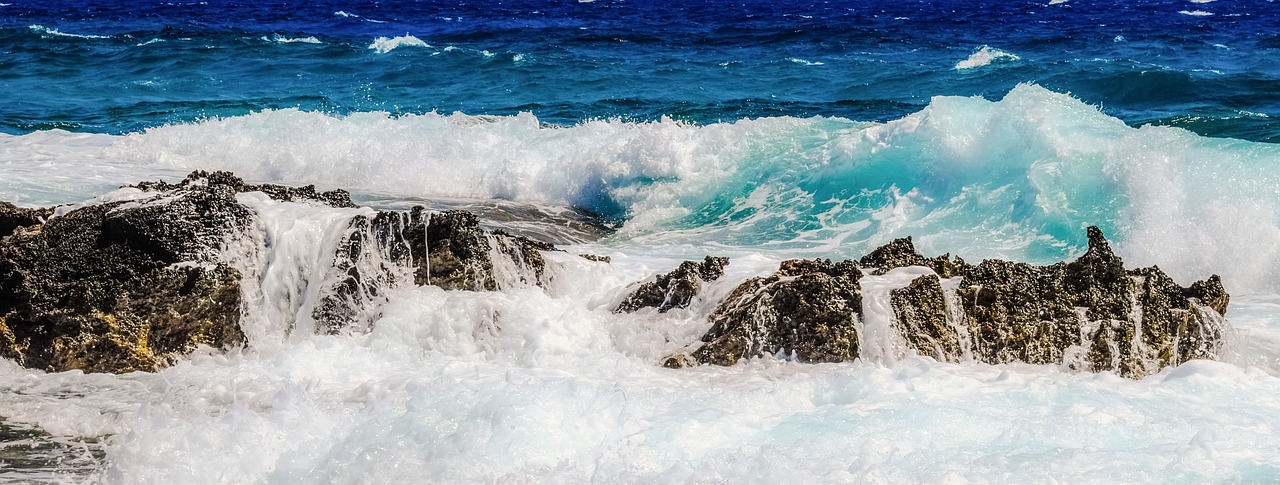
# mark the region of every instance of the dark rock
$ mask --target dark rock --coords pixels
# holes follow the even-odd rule
[[[1125,271],[1122,260],[1112,252],[1100,229],[1089,227],[1089,250],[1075,261],[1042,267],[999,261],[985,261],[967,273],[958,290],[973,341],[973,355],[978,360],[991,363],[1017,361],[1041,364],[1063,364],[1086,371],[1113,371],[1122,376],[1138,378],[1194,358],[1214,358],[1221,350],[1223,320],[1228,298],[1217,276],[1183,289],[1157,267]]]
[[[874,250],[859,260],[860,265],[865,268],[872,268],[872,274],[882,275],[895,268],[911,266],[923,266],[933,269],[936,273],[945,278],[961,275],[971,267],[962,259],[958,257],[952,259],[948,253],[934,258],[927,258],[919,254],[914,247],[912,237],[895,239],[889,243]]]
[[[1157,267],[1126,270],[1098,228],[1088,228],[1089,250],[1074,261],[1041,266],[990,259],[978,265],[952,264],[947,256],[931,260],[917,255],[909,239],[899,239],[862,259],[882,273],[901,266],[927,266],[939,273],[963,276],[952,296],[935,274],[917,277],[907,286],[889,291],[893,322],[909,349],[946,361],[975,360],[993,364],[1015,362],[1064,366],[1085,371],[1110,371],[1126,377],[1139,378],[1191,359],[1215,359],[1221,352],[1229,297],[1216,275],[1184,289]],[[791,260],[783,263],[778,272],[768,278],[753,278],[740,285],[710,316],[711,329],[701,338],[703,345],[688,355],[675,355],[663,360],[663,366],[676,367],[710,363],[730,366],[739,359],[793,351],[801,361],[824,362],[850,360],[860,355],[855,325],[862,313],[858,266],[850,262],[834,264],[824,261]]]
[[[499,231],[490,232],[481,228],[478,217],[468,211],[454,210],[428,214],[423,207],[416,207],[410,212],[408,225],[405,234],[411,248],[414,265],[414,283],[420,285],[435,285],[447,289],[478,291],[497,291],[501,284],[496,275],[494,255],[503,256],[502,260],[497,261],[498,267],[507,269],[506,279],[517,280],[522,283],[544,286],[547,263],[540,252],[556,250],[553,245]]]
[[[710,317],[711,329],[702,337],[703,345],[687,356],[679,355],[670,357],[663,363],[669,367],[684,366],[692,363],[705,364],[732,365],[740,359],[785,353],[805,362],[839,362],[858,357],[858,343],[855,325],[862,310],[858,281],[861,275],[858,265],[850,260],[834,264],[828,260],[790,260],[783,262],[775,274],[766,278],[752,278],[737,287],[717,308]]]
[[[196,171],[179,183],[143,182],[133,187],[153,194],[135,200],[86,205],[48,220],[53,211],[0,205],[0,223],[11,233],[0,239],[0,354],[26,366],[56,371],[78,369],[93,372],[122,372],[159,369],[202,344],[222,349],[247,343],[240,324],[242,274],[226,262],[225,250],[256,240],[257,215],[235,197],[240,192],[260,191],[277,200],[353,207],[346,191],[316,192],[314,188],[247,184],[230,173]],[[494,290],[507,283],[544,285],[550,278],[543,253],[555,247],[524,237],[481,229],[477,217],[461,210],[429,214],[419,206],[410,212],[379,212],[353,216],[333,250],[333,265],[309,276],[308,291],[317,291],[308,311],[318,334],[368,331],[393,288],[404,283],[435,284],[448,289]]]
[[[240,308],[239,273],[217,258],[222,244],[243,234],[253,219],[248,210],[234,201],[234,193],[211,184],[189,184],[149,199],[92,205],[76,209],[29,230],[16,233],[0,243],[0,317],[3,321],[0,353],[29,367],[58,371],[73,369],[116,372],[158,369],[201,344],[223,348],[244,344],[244,336],[238,326]]]
[[[334,207],[343,208],[355,207],[347,191],[339,189],[318,193],[313,185],[295,187],[267,184],[247,184],[240,178],[230,172],[220,171],[209,172],[199,170],[191,172],[184,180],[175,184],[162,181],[150,181],[128,186],[147,191],[168,192],[198,186],[208,186],[210,191],[219,192],[228,191],[232,193],[261,191],[273,199],[285,202],[295,202],[306,201],[317,202]]]
[[[703,262],[685,261],[676,269],[668,273],[659,275],[652,281],[641,284],[636,290],[620,303],[614,313],[630,313],[646,307],[657,307],[659,313],[664,313],[670,309],[687,307],[692,300],[701,290],[703,283],[714,281],[724,275],[724,267],[730,263],[727,257],[706,256]]]
[[[41,224],[52,215],[54,209],[48,208],[21,208],[7,202],[0,201],[0,238],[6,237],[16,231],[18,228],[36,226]]]
[[[318,302],[312,312],[317,333],[331,334],[368,331],[379,315],[378,309],[388,301],[388,292],[396,286],[412,281],[411,251],[406,229],[411,223],[410,213],[401,212],[378,212],[374,217],[359,215],[352,218],[345,233],[335,249],[334,262],[325,278]]]
[[[949,323],[946,298],[938,276],[932,275],[924,275],[913,280],[908,286],[890,291],[891,303],[896,315],[895,326],[910,347],[922,354],[931,356],[939,360],[953,360],[962,353],[960,336],[956,328]]]
[[[410,219],[427,222],[412,224],[408,234],[415,262],[415,285],[435,285],[442,288],[481,291],[493,291],[497,289],[497,284],[493,276],[493,265],[489,254],[492,248],[485,231],[480,228],[478,218],[470,212],[456,210],[426,215],[422,207],[414,207]]]
[[[544,251],[558,251],[554,245],[522,236],[513,235],[500,230],[494,230],[490,236],[491,243],[495,246],[498,255],[505,256],[510,263],[507,280],[516,280],[523,284],[543,286],[547,279],[546,269],[548,265],[543,255]]]

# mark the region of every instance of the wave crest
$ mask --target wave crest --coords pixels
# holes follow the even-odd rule
[[[391,38],[385,37],[377,37],[367,48],[374,50],[380,54],[385,54],[401,47],[418,47],[429,48],[433,46],[412,35],[406,35]]]
[[[954,69],[959,70],[970,69],[989,65],[996,61],[1007,62],[1020,60],[1020,56],[984,45],[965,59],[956,64]]]

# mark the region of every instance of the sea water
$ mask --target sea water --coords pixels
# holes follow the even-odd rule
[[[1270,1],[733,3],[714,1],[672,5],[640,1],[437,3],[30,2],[7,0],[0,4],[0,200],[36,207],[133,197],[114,189],[141,180],[177,180],[192,170],[230,170],[251,181],[349,189],[361,203],[384,209],[470,207],[488,212],[490,224],[557,241],[567,252],[547,254],[553,268],[547,290],[508,282],[500,292],[463,292],[408,286],[393,290],[367,332],[322,337],[294,330],[311,281],[322,277],[330,238],[319,237],[365,209],[327,209],[243,195],[277,245],[263,255],[233,257],[252,272],[257,299],[246,308],[248,347],[225,352],[202,349],[163,372],[114,375],[37,372],[0,360],[0,479],[24,481],[142,483],[607,483],[1268,482],[1280,480],[1280,282],[1280,96],[1280,5]],[[1087,225],[1101,226],[1129,267],[1158,265],[1184,286],[1216,272],[1231,293],[1229,350],[1221,362],[1192,361],[1138,381],[1050,366],[945,363],[900,350],[886,332],[863,332],[879,352],[848,364],[804,364],[782,354],[723,367],[662,369],[660,359],[699,340],[711,311],[737,284],[793,257],[855,258],[896,237],[911,236],[922,253],[1049,263],[1081,255]],[[684,310],[612,314],[630,284],[708,254],[730,256],[727,273]],[[582,230],[581,211],[592,213],[617,231]],[[883,310],[887,279],[864,306]],[[579,259],[578,252],[611,256],[608,264]]]

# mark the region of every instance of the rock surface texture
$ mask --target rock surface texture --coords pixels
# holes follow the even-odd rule
[[[643,283],[618,305],[614,313],[630,313],[646,307],[656,307],[659,313],[664,313],[673,308],[683,308],[688,306],[693,299],[701,290],[703,284],[719,279],[724,273],[724,267],[729,264],[729,258],[706,256],[702,262],[686,261],[673,271],[655,277],[653,281]]]
[[[924,266],[934,271],[890,292],[894,329],[906,350],[952,362],[972,360],[994,364],[1012,362],[1058,365],[1085,371],[1108,371],[1135,379],[1192,359],[1215,359],[1221,352],[1229,297],[1217,275],[1183,288],[1156,267],[1126,270],[1097,227],[1088,228],[1089,251],[1074,261],[1042,266],[997,260],[972,265],[948,256],[927,259],[916,252],[909,238],[896,240],[860,260],[868,275],[882,275],[897,267]],[[852,262],[786,261],[773,277],[750,279],[738,287],[709,318],[711,327],[695,350],[667,358],[663,364],[673,368],[705,363],[731,365],[741,358],[792,353],[798,360],[812,362],[842,361],[859,358],[858,324],[863,318],[858,265]]]
[[[701,338],[703,344],[689,355],[679,355],[668,358],[663,364],[668,367],[681,367],[692,363],[733,364],[742,358],[776,354],[793,355],[799,360],[807,362],[839,362],[858,357],[858,344],[856,326],[862,307],[859,291],[860,268],[851,261],[833,263],[828,260],[789,260],[781,263],[779,270],[769,277],[750,279],[736,288],[716,309],[710,316],[711,329]]]
[[[89,372],[155,371],[202,345],[224,349],[248,343],[241,323],[244,275],[227,254],[227,248],[255,240],[259,216],[235,196],[243,192],[262,192],[276,201],[306,203],[339,208],[355,208],[346,191],[317,192],[315,188],[249,184],[229,173],[195,171],[180,183],[144,182],[131,187],[141,190],[132,200],[86,204],[55,216],[54,209],[24,209],[0,203],[0,355],[28,367],[57,371],[79,369]],[[367,331],[389,291],[399,284],[434,284],[447,289],[494,290],[505,284],[544,284],[549,279],[541,252],[555,247],[526,238],[482,229],[476,216],[462,211],[430,213],[419,207],[411,211],[370,211],[353,215],[332,250],[332,266],[324,269],[310,314],[318,333]]]

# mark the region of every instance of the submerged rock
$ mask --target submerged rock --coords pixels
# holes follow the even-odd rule
[[[616,307],[614,313],[630,313],[646,307],[656,307],[659,313],[664,313],[673,308],[683,308],[688,306],[692,300],[701,290],[703,283],[710,282],[720,278],[724,273],[724,267],[729,264],[729,258],[706,256],[703,262],[686,261],[673,271],[658,276],[653,280],[642,284]]]
[[[688,355],[678,355],[667,358],[663,365],[674,367],[699,364],[732,365],[740,359],[767,355],[784,354],[805,362],[841,362],[858,356],[857,323],[862,307],[859,291],[860,270],[855,262],[849,261],[834,263],[828,260],[789,260],[781,263],[778,271],[766,278],[752,278],[737,287],[709,317],[711,328],[701,339],[703,344]]]

